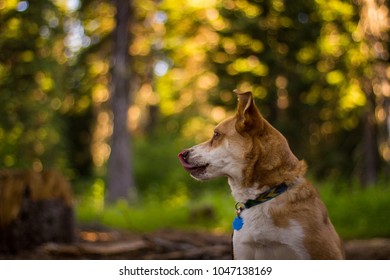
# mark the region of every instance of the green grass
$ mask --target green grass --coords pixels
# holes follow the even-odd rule
[[[126,201],[120,201],[113,205],[107,205],[104,200],[105,184],[101,178],[90,181],[75,183],[76,195],[76,218],[81,223],[97,223],[111,227],[143,232],[165,228],[198,229],[220,231],[226,231],[230,229],[230,224],[235,214],[233,199],[230,194],[230,190],[224,180],[216,180],[203,184],[194,181],[194,185],[197,188],[190,191],[184,182],[176,182],[176,187],[170,190],[164,185],[156,186],[156,188],[140,193],[138,201],[130,203]],[[79,190],[84,188],[84,192]]]
[[[102,180],[97,179],[92,185],[90,192],[79,195],[76,205],[76,213],[79,223],[99,223],[106,226],[140,232],[144,232],[167,228],[203,230],[230,233],[232,221],[235,215],[234,202],[231,196],[229,187],[221,181],[205,183],[195,192],[190,192],[186,185],[182,185],[173,192],[162,196],[160,192],[145,194],[139,202],[129,204],[123,200],[114,205],[104,205],[104,184]],[[345,184],[329,183],[319,187],[321,197],[327,207],[333,224],[343,239],[382,237],[390,237],[390,188],[384,186],[385,184],[366,189],[362,189],[355,186],[349,186]]]
[[[344,239],[382,237],[390,237],[390,187],[378,186],[363,189],[356,187],[343,188],[342,190],[338,190],[336,185],[333,186],[325,186],[319,189],[321,196],[328,209],[332,221],[336,229]]]
[[[144,198],[142,202],[138,202],[131,204],[125,201],[120,201],[113,205],[108,205],[104,206],[104,201],[96,199],[92,195],[85,198],[81,197],[76,204],[76,212],[77,220],[82,223],[97,223],[111,227],[125,229],[133,231],[144,232],[170,228],[206,230],[224,232],[228,232],[231,228],[230,224],[235,214],[234,206],[234,202],[231,196],[228,187],[225,193],[219,192],[206,191],[201,195],[193,198],[184,192],[172,195],[163,199],[154,197]]]

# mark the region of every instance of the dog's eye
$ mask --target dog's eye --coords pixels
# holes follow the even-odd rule
[[[221,134],[219,132],[215,131],[214,132],[213,136],[210,142],[211,145],[213,145],[214,141],[218,139],[219,137],[220,139]]]

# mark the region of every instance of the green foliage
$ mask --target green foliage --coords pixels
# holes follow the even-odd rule
[[[76,215],[79,222],[84,223],[99,223],[108,226],[142,232],[155,230],[163,228],[194,229],[210,230],[224,232],[230,229],[231,221],[235,214],[234,203],[227,186],[216,188],[205,190],[196,194],[191,194],[188,192],[189,186],[182,186],[182,189],[175,192],[168,193],[164,190],[156,189],[154,193],[162,193],[161,196],[150,194],[130,204],[128,201],[119,201],[115,204],[105,205],[104,198],[104,182],[100,179],[96,179],[91,188],[78,195],[78,202],[76,205]]]
[[[204,230],[222,232],[227,234],[231,232],[231,224],[235,215],[234,202],[231,196],[229,188],[226,184],[218,187],[205,183],[207,188],[197,194],[186,193],[184,189],[191,189],[190,185],[183,186],[183,191],[169,194],[166,193],[162,196],[150,196],[142,198],[136,203],[129,204],[128,202],[121,201],[114,205],[104,207],[103,182],[97,180],[90,191],[89,195],[85,195],[77,204],[76,211],[79,222],[84,223],[99,223],[113,227],[143,232],[166,228]],[[350,184],[342,182],[329,182],[319,187],[321,197],[327,207],[331,219],[337,231],[343,239],[385,237],[390,236],[390,226],[387,221],[390,214],[389,206],[390,200],[390,188],[384,183],[372,188],[361,190],[358,184]]]
[[[63,99],[61,79],[63,74],[62,57],[63,46],[62,41],[65,35],[60,31],[62,26],[62,14],[54,4],[49,1],[36,1],[31,5],[26,1],[1,1],[0,6],[0,50],[0,86],[1,90],[0,99],[0,116],[0,168],[33,168],[40,171],[44,166],[60,166],[65,169],[67,162],[64,154],[63,127],[63,123],[59,115]]]
[[[386,121],[388,113],[387,96],[379,91],[380,85],[386,90],[389,81],[375,80],[377,76],[386,77],[386,65],[380,66],[388,56],[386,36],[369,35],[367,19],[362,18],[364,1],[283,1],[279,0],[201,1],[169,0],[160,1],[135,1],[131,31],[132,43],[129,49],[132,70],[133,104],[129,111],[129,125],[134,135],[143,137],[155,128],[156,118],[160,120],[157,125],[173,138],[194,139],[198,142],[210,134],[213,124],[220,121],[234,110],[236,104],[232,89],[252,90],[265,117],[286,135],[296,155],[308,161],[317,177],[358,176],[364,165],[363,120],[368,118],[373,130],[377,130],[376,162],[379,171],[388,171],[390,154]],[[32,3],[25,1],[2,1],[0,5],[0,48],[0,85],[2,89],[0,100],[4,105],[0,109],[0,167],[54,167],[67,170],[72,177],[89,176],[94,172],[102,176],[109,155],[112,119],[108,108],[110,95],[111,36],[115,23],[115,7],[110,0],[66,1],[39,1]],[[384,3],[376,12],[388,11]],[[381,50],[381,55],[373,55]]]
[[[207,1],[200,6],[193,3],[183,3],[181,13],[176,12],[177,1],[164,1],[160,9],[166,13],[167,20],[164,25],[165,53],[171,66],[166,75],[157,78],[156,90],[162,93],[161,105],[176,104],[164,113],[177,118],[185,117],[188,123],[200,116],[219,121],[222,115],[208,107],[212,103],[214,110],[235,108],[235,99],[232,90],[236,88],[242,91],[252,90],[265,117],[286,135],[294,151],[312,165],[316,176],[320,178],[343,176],[348,177],[359,176],[365,163],[364,156],[368,148],[363,146],[363,122],[368,113],[374,119],[374,107],[377,112],[384,110],[379,99],[374,100],[369,87],[375,88],[375,83],[366,79],[373,79],[376,60],[379,64],[381,59],[373,57],[374,51],[365,34],[367,19],[362,18],[364,3],[359,4],[353,1],[288,1],[272,0],[258,1],[244,0],[240,1]],[[385,148],[376,148],[386,162],[378,160],[379,169],[388,171],[387,149],[386,136],[377,139]],[[377,125],[383,130],[386,122],[377,120]],[[191,137],[198,135],[196,130]],[[183,128],[182,135],[187,135]]]
[[[90,205],[86,204],[80,205],[77,211],[77,217],[82,223],[90,222],[95,223],[97,222],[111,227],[143,232],[147,231],[151,231],[163,228],[178,228],[187,226],[188,209],[182,206],[169,208],[160,201],[142,203],[138,207],[133,205],[129,206],[128,202],[122,201],[118,201],[115,205],[111,205],[105,208],[104,211],[98,211]]]
[[[329,214],[336,229],[344,239],[361,238],[384,237],[390,236],[390,225],[387,220],[390,214],[390,189],[386,183],[379,184],[374,187],[362,189],[358,184],[348,184],[345,182],[335,182],[326,184],[320,188],[321,197],[328,208]]]

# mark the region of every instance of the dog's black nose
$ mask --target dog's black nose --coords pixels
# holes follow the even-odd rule
[[[178,157],[184,160],[185,161],[187,161],[189,156],[190,151],[188,150],[183,150],[183,151],[179,153]]]

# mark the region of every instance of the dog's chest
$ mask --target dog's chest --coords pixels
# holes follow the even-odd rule
[[[242,228],[234,231],[233,240],[234,253],[236,258],[245,259],[291,259],[308,259],[309,256],[303,244],[304,234],[303,230],[297,221],[289,220],[289,226],[284,228],[278,227],[275,225],[268,211],[269,205],[263,205],[244,210],[241,214],[244,224]]]

